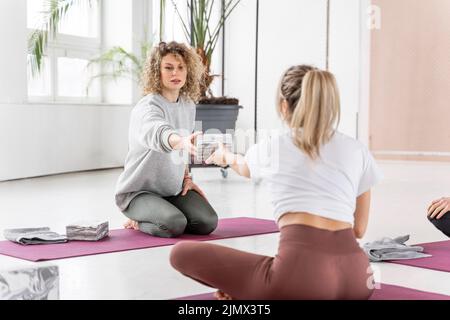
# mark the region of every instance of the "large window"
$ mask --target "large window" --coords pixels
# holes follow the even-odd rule
[[[61,23],[58,35],[54,41],[50,38],[42,70],[38,76],[32,76],[30,66],[28,70],[28,95],[30,101],[74,102],[79,103],[85,102],[92,103],[101,102],[101,80],[92,78],[99,73],[98,66],[87,67],[89,60],[100,53],[101,49],[101,0],[74,1],[74,6],[70,8],[65,18]],[[42,12],[45,8],[46,0],[27,0],[27,25],[30,34],[42,24]]]

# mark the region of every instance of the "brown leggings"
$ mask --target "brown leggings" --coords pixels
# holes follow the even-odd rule
[[[173,267],[183,274],[199,282],[211,287],[219,289],[229,295],[234,299],[243,300],[312,299],[351,299],[355,300],[368,299],[373,291],[372,273],[367,257],[358,244],[351,229],[336,231],[330,231],[298,224],[285,226],[280,231],[280,239],[278,253],[275,257],[254,254],[218,245],[208,243],[191,241],[183,241],[176,244],[171,251],[170,261]]]

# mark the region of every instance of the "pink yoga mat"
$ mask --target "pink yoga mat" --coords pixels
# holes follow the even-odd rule
[[[375,290],[370,300],[450,300],[450,296],[436,293],[422,291],[404,287],[392,285],[385,284],[381,284],[381,288]]]
[[[426,292],[399,286],[385,284],[381,284],[380,289],[376,289],[370,300],[450,300],[450,296],[428,292]],[[174,300],[216,300],[212,292],[208,293],[190,296],[182,297]]]
[[[450,272],[450,241],[448,240],[446,241],[435,242],[429,243],[420,244],[416,245],[424,248],[424,253],[430,254],[433,256],[431,257],[417,259],[399,260],[388,261],[388,262],[404,265],[447,272]]]
[[[33,261],[39,261],[65,258],[138,249],[171,245],[183,240],[191,240],[204,241],[246,236],[269,233],[274,233],[279,231],[275,222],[271,220],[241,217],[243,218],[234,218],[220,219],[216,230],[212,233],[206,236],[185,234],[177,238],[161,238],[150,236],[139,231],[127,229],[111,230],[109,237],[97,242],[75,241],[60,244],[32,245],[25,246],[8,241],[0,241],[0,254],[6,255],[22,259]]]

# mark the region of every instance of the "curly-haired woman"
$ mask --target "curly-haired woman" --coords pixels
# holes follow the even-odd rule
[[[184,233],[199,234],[208,234],[216,229],[218,218],[216,212],[210,205],[201,189],[191,180],[186,163],[180,158],[182,154],[195,154],[194,140],[199,133],[193,133],[195,118],[195,104],[200,94],[200,85],[204,69],[199,57],[191,47],[175,42],[166,43],[162,42],[152,50],[146,64],[142,80],[145,95],[132,110],[129,129],[129,148],[123,171],[117,182],[115,199],[118,207],[130,220],[125,224],[125,228],[133,228],[157,237],[176,237]]]

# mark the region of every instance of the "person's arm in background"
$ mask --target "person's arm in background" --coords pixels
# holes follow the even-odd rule
[[[442,198],[434,200],[430,205],[427,210],[427,214],[429,218],[433,219],[435,218],[439,220],[443,216],[450,211],[450,197],[442,197]]]
[[[207,165],[212,163],[219,166],[224,167],[228,165],[232,168],[235,172],[244,177],[250,178],[250,171],[243,155],[235,154],[227,150],[223,144],[219,142],[219,147],[205,162]]]
[[[356,238],[361,239],[364,235],[367,229],[368,222],[369,218],[370,202],[371,195],[370,190],[357,197],[356,204],[355,215],[355,220],[353,230]]]

